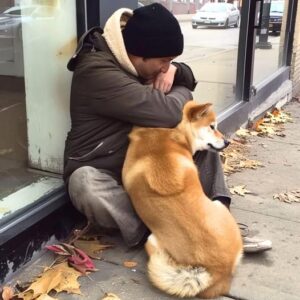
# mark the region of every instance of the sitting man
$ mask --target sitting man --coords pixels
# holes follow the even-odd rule
[[[70,110],[72,125],[66,141],[65,154],[64,177],[73,205],[91,221],[105,228],[118,228],[128,246],[136,246],[146,239],[148,230],[136,214],[127,195],[122,186],[121,173],[128,144],[128,134],[134,125],[146,127],[175,127],[180,121],[184,104],[191,99],[196,83],[193,73],[186,64],[172,61],[183,52],[183,37],[178,21],[168,10],[157,2],[134,10],[126,9],[118,9],[108,20],[103,31],[99,28],[91,28],[80,40],[76,52],[68,63],[68,69],[74,72],[72,81]],[[200,172],[200,179],[207,195],[212,201],[219,200],[229,208],[231,199],[225,183],[222,167],[218,153],[204,151],[196,153],[194,160]],[[271,246],[264,241],[253,241],[248,239],[246,249],[265,250]]]

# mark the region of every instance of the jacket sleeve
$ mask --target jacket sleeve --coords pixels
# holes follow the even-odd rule
[[[105,61],[97,65],[94,59],[92,64],[80,64],[76,69],[73,77],[72,88],[72,98],[80,96],[81,105],[91,105],[93,113],[106,117],[118,119],[138,126],[149,127],[174,127],[180,122],[182,115],[182,109],[185,103],[193,98],[189,89],[184,86],[174,86],[167,95],[160,91],[152,88],[152,86],[141,84],[135,77],[131,77],[112,62]]]
[[[197,82],[190,67],[184,63],[173,62],[172,64],[177,68],[175,75],[174,81],[174,85],[178,85],[183,86],[187,88],[193,92],[197,84]]]

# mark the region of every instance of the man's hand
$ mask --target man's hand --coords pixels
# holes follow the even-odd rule
[[[170,64],[170,66],[167,72],[165,73],[162,72],[158,74],[158,75],[154,81],[153,83],[153,87],[165,93],[165,94],[169,92],[171,90],[174,80],[175,74],[177,69],[174,65]]]

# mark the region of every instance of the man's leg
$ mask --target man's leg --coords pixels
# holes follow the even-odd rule
[[[225,206],[229,208],[231,201],[230,193],[226,185],[224,177],[223,170],[219,153],[210,151],[197,151],[194,156],[194,161],[197,166],[198,170],[200,174],[200,180],[203,187],[204,192],[210,199],[214,200],[218,200],[224,204]]]
[[[194,156],[194,160],[200,174],[200,179],[203,189],[205,193],[210,199],[214,200],[218,200],[222,202],[229,210],[231,199],[228,189],[226,185],[224,177],[223,170],[220,158],[219,153],[210,151],[197,151]],[[248,229],[247,225],[243,224],[239,224],[243,238],[244,250],[245,253],[256,253],[261,252],[272,249],[272,243],[270,240],[260,239],[245,236],[243,233],[248,233]]]
[[[133,208],[130,200],[127,194],[124,190],[111,175],[109,171],[94,169],[96,168],[86,166],[75,170],[70,177],[68,189],[71,200],[75,207],[88,218],[88,220],[105,228],[111,228],[120,229],[122,235],[127,245],[131,247],[137,245],[148,231],[148,230],[136,214]]]

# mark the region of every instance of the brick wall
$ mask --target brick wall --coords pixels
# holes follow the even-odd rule
[[[293,84],[293,95],[299,95],[300,93],[300,1],[298,1],[297,15],[296,20],[293,47],[292,63],[291,70],[291,77]]]

